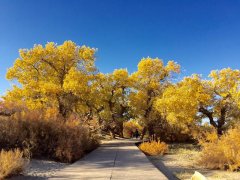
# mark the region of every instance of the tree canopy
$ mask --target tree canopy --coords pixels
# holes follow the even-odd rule
[[[62,45],[58,45],[52,42],[48,43],[44,46],[40,45],[36,45],[30,49],[21,49],[19,52],[19,58],[16,59],[13,66],[8,70],[6,77],[14,83],[13,87],[4,97],[4,104],[23,104],[29,109],[40,109],[45,110],[53,107],[65,120],[73,113],[85,118],[88,121],[96,119],[100,126],[110,132],[113,137],[116,133],[123,137],[123,126],[125,122],[134,119],[143,127],[143,135],[147,132],[151,135],[156,134],[156,128],[165,131],[167,127],[172,127],[171,131],[179,131],[175,128],[186,128],[197,125],[201,126],[203,120],[208,119],[209,123],[221,134],[231,123],[239,120],[240,110],[240,71],[228,68],[212,71],[207,79],[203,79],[200,75],[194,74],[174,83],[172,80],[175,74],[180,73],[180,65],[171,60],[165,64],[161,59],[148,57],[141,59],[137,67],[137,71],[130,73],[125,69],[117,69],[110,73],[105,74],[98,71],[97,67],[95,67],[95,57],[96,49],[85,46],[79,46],[71,41],[65,41]]]

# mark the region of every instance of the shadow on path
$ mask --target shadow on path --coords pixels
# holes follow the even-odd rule
[[[107,142],[101,145],[100,147],[89,154],[82,159],[56,173],[54,177],[49,179],[57,180],[56,179],[64,180],[69,179],[82,179],[86,180],[103,179],[108,180],[106,179],[118,180],[116,179],[140,180],[164,180],[169,179],[152,164],[149,160],[138,148],[135,144],[138,141],[128,140],[115,140],[113,141]]]

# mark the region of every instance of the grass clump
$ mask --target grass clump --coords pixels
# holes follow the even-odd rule
[[[26,161],[23,157],[23,152],[18,149],[14,149],[16,150],[8,150],[10,151],[1,150],[0,155],[0,179],[4,179],[11,176],[19,174],[23,171],[27,164],[27,159]]]
[[[151,141],[149,142],[144,142],[139,146],[140,150],[144,152],[146,154],[152,156],[158,155],[162,155],[168,152],[168,146],[165,142],[155,141]]]
[[[205,140],[200,141],[201,145],[202,145],[202,149],[199,160],[199,163],[207,168],[212,169],[218,169],[227,170],[225,169],[232,171],[239,170],[240,166],[240,128],[234,128],[236,129],[231,129],[227,131],[223,136],[218,137],[216,132],[212,132],[207,134]]]

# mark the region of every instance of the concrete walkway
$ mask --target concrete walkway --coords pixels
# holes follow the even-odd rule
[[[73,179],[86,180],[149,180],[164,180],[168,179],[165,175],[160,172],[136,146],[134,141],[130,140],[115,140],[113,141],[105,142],[97,149],[89,154],[79,161],[78,161],[62,170],[56,173],[56,175],[50,180],[69,180]]]

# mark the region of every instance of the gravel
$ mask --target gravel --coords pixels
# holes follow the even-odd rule
[[[24,173],[20,176],[18,176],[10,178],[10,180],[27,180],[38,179],[40,180],[47,179],[53,176],[58,171],[64,168],[70,164],[65,163],[61,163],[53,161],[45,160],[38,160],[32,159],[26,169]]]

